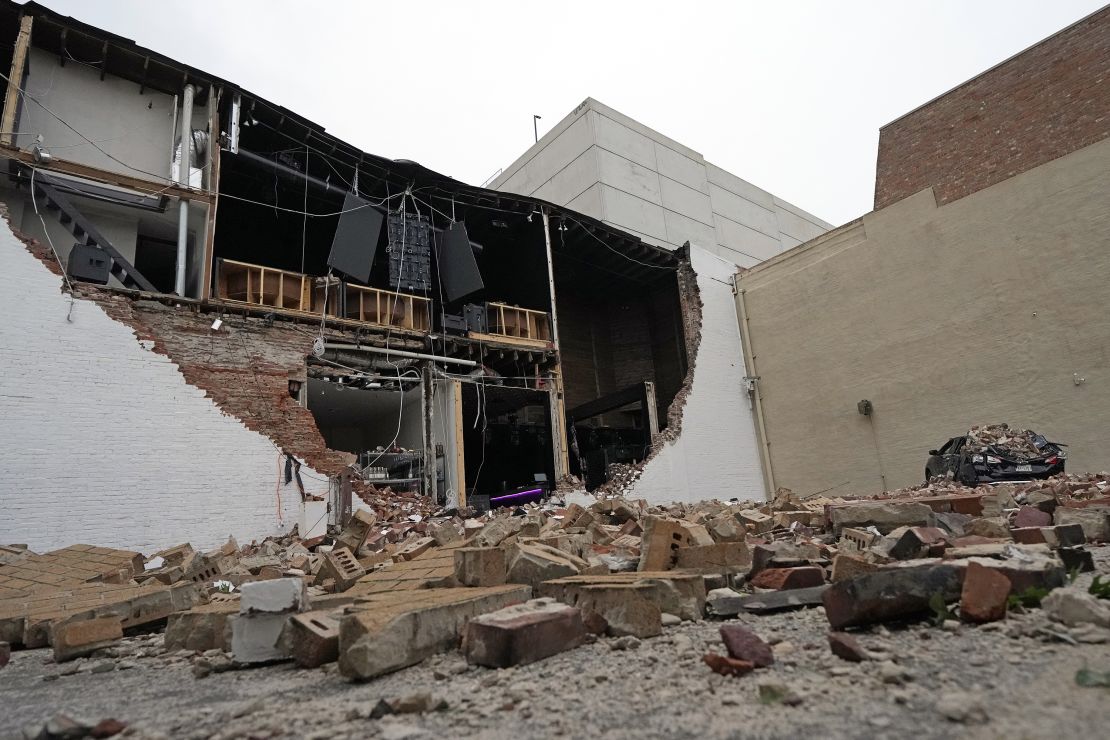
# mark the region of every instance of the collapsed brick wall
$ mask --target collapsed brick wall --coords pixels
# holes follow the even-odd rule
[[[183,308],[176,308],[154,301],[140,301],[93,288],[84,291],[86,297],[99,303],[110,316],[134,329],[137,338],[154,342],[154,350],[166,355],[176,364],[187,382],[201,389],[224,412],[241,420],[247,428],[265,435],[284,450],[302,459],[317,471],[337,476],[355,459],[351,453],[329,450],[310,411],[289,395],[289,379],[305,381],[307,361],[315,335],[308,329],[289,324],[268,326],[262,318],[224,314],[222,327],[217,331],[210,328],[216,315]]]
[[[1110,136],[1110,5],[992,69],[880,129],[874,208],[880,209],[932,186],[938,205],[956,200]]]

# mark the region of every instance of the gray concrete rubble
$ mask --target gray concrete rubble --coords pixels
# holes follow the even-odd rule
[[[346,709],[337,722],[377,722],[387,735],[403,716],[429,729],[465,706],[469,712],[485,705],[454,690],[475,676],[511,717],[546,716],[534,691],[500,683],[502,672],[526,671],[542,684],[550,674],[539,666],[594,659],[602,649],[609,668],[667,653],[691,680],[707,681],[725,696],[748,690],[758,705],[799,709],[820,704],[818,684],[794,672],[816,659],[822,682],[852,675],[906,695],[894,705],[909,707],[923,701],[943,722],[996,724],[988,701],[956,702],[951,685],[937,685],[937,696],[911,695],[922,677],[912,658],[959,634],[968,655],[977,655],[976,642],[1002,633],[1052,649],[1076,645],[1110,651],[1110,594],[1100,579],[1110,580],[1110,564],[1101,523],[1109,489],[1107,476],[1072,476],[1016,486],[964,488],[945,480],[875,499],[799,498],[784,489],[763,506],[715,501],[662,507],[612,497],[589,505],[532,504],[479,516],[452,511],[418,521],[360,514],[333,536],[302,540],[297,535],[200,552],[185,543],[152,556],[149,571],[136,553],[75,549],[33,558],[10,546],[4,569],[33,579],[35,558],[43,556],[41,593],[60,587],[58,613],[32,609],[42,596],[0,608],[0,629],[11,655],[5,676],[26,676],[35,647],[53,648],[39,680],[68,682],[93,674],[110,683],[149,663],[182,668],[190,681],[221,682],[226,674],[272,676],[278,663],[292,684],[398,686],[371,706]],[[97,714],[177,733],[175,721],[113,708],[40,719],[86,727]],[[92,551],[117,582],[47,584],[66,563],[84,575]],[[133,607],[164,604],[160,622],[134,621]],[[409,676],[424,676],[431,665],[436,687],[411,685]],[[783,632],[791,624],[806,625],[804,642]],[[588,668],[584,681],[621,681]],[[86,597],[106,606],[79,607]],[[648,696],[666,691],[652,681]]]

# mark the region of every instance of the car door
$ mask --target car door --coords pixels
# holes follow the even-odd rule
[[[966,441],[966,436],[960,436],[950,440],[941,451],[943,469],[946,474],[951,473],[952,477],[956,478],[959,474],[963,448]]]

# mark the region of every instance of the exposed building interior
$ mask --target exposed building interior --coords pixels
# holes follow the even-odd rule
[[[0,194],[17,229],[46,243],[69,279],[141,297],[172,296],[216,317],[240,315],[293,325],[314,340],[305,378],[289,391],[309,411],[329,448],[354,455],[356,474],[370,484],[426,493],[445,503],[465,504],[468,494],[487,505],[501,497],[550,491],[570,474],[594,488],[606,482],[610,464],[644,460],[687,373],[678,268],[681,257],[583,215],[534,199],[465,185],[407,160],[390,160],[366,153],[327,134],[322,127],[228,82],[33,4],[0,8],[0,30],[18,41],[0,62],[20,75],[5,104],[0,153],[9,163]]]

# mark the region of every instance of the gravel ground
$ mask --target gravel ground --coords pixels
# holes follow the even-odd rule
[[[418,666],[364,684],[348,684],[330,667],[309,671],[284,665],[229,671],[195,679],[191,654],[163,654],[160,635],[134,636],[108,655],[55,666],[48,650],[18,651],[0,675],[0,738],[62,712],[93,721],[112,717],[128,722],[131,736],[185,738],[307,737],[323,739],[449,737],[521,738],[546,736],[627,738],[658,737],[845,738],[978,738],[1105,737],[1110,721],[1110,689],[1078,687],[1074,676],[1081,667],[1110,671],[1110,630],[1087,627],[1070,629],[1051,623],[1036,609],[981,628],[950,622],[939,628],[927,622],[872,627],[855,634],[876,660],[850,664],[830,654],[822,608],[763,616],[742,616],[739,620],[774,645],[775,665],[736,679],[713,674],[700,658],[708,650],[725,653],[717,632],[721,622],[709,621],[667,627],[661,637],[643,641],[605,639],[528,666],[504,670],[469,668],[458,653],[440,655]],[[421,693],[447,703],[438,711],[369,718],[377,702]],[[777,685],[786,702],[761,703],[760,685]],[[1098,571],[1110,574],[1110,547],[1096,550]],[[1084,575],[1076,584],[1085,588],[1092,576]]]

